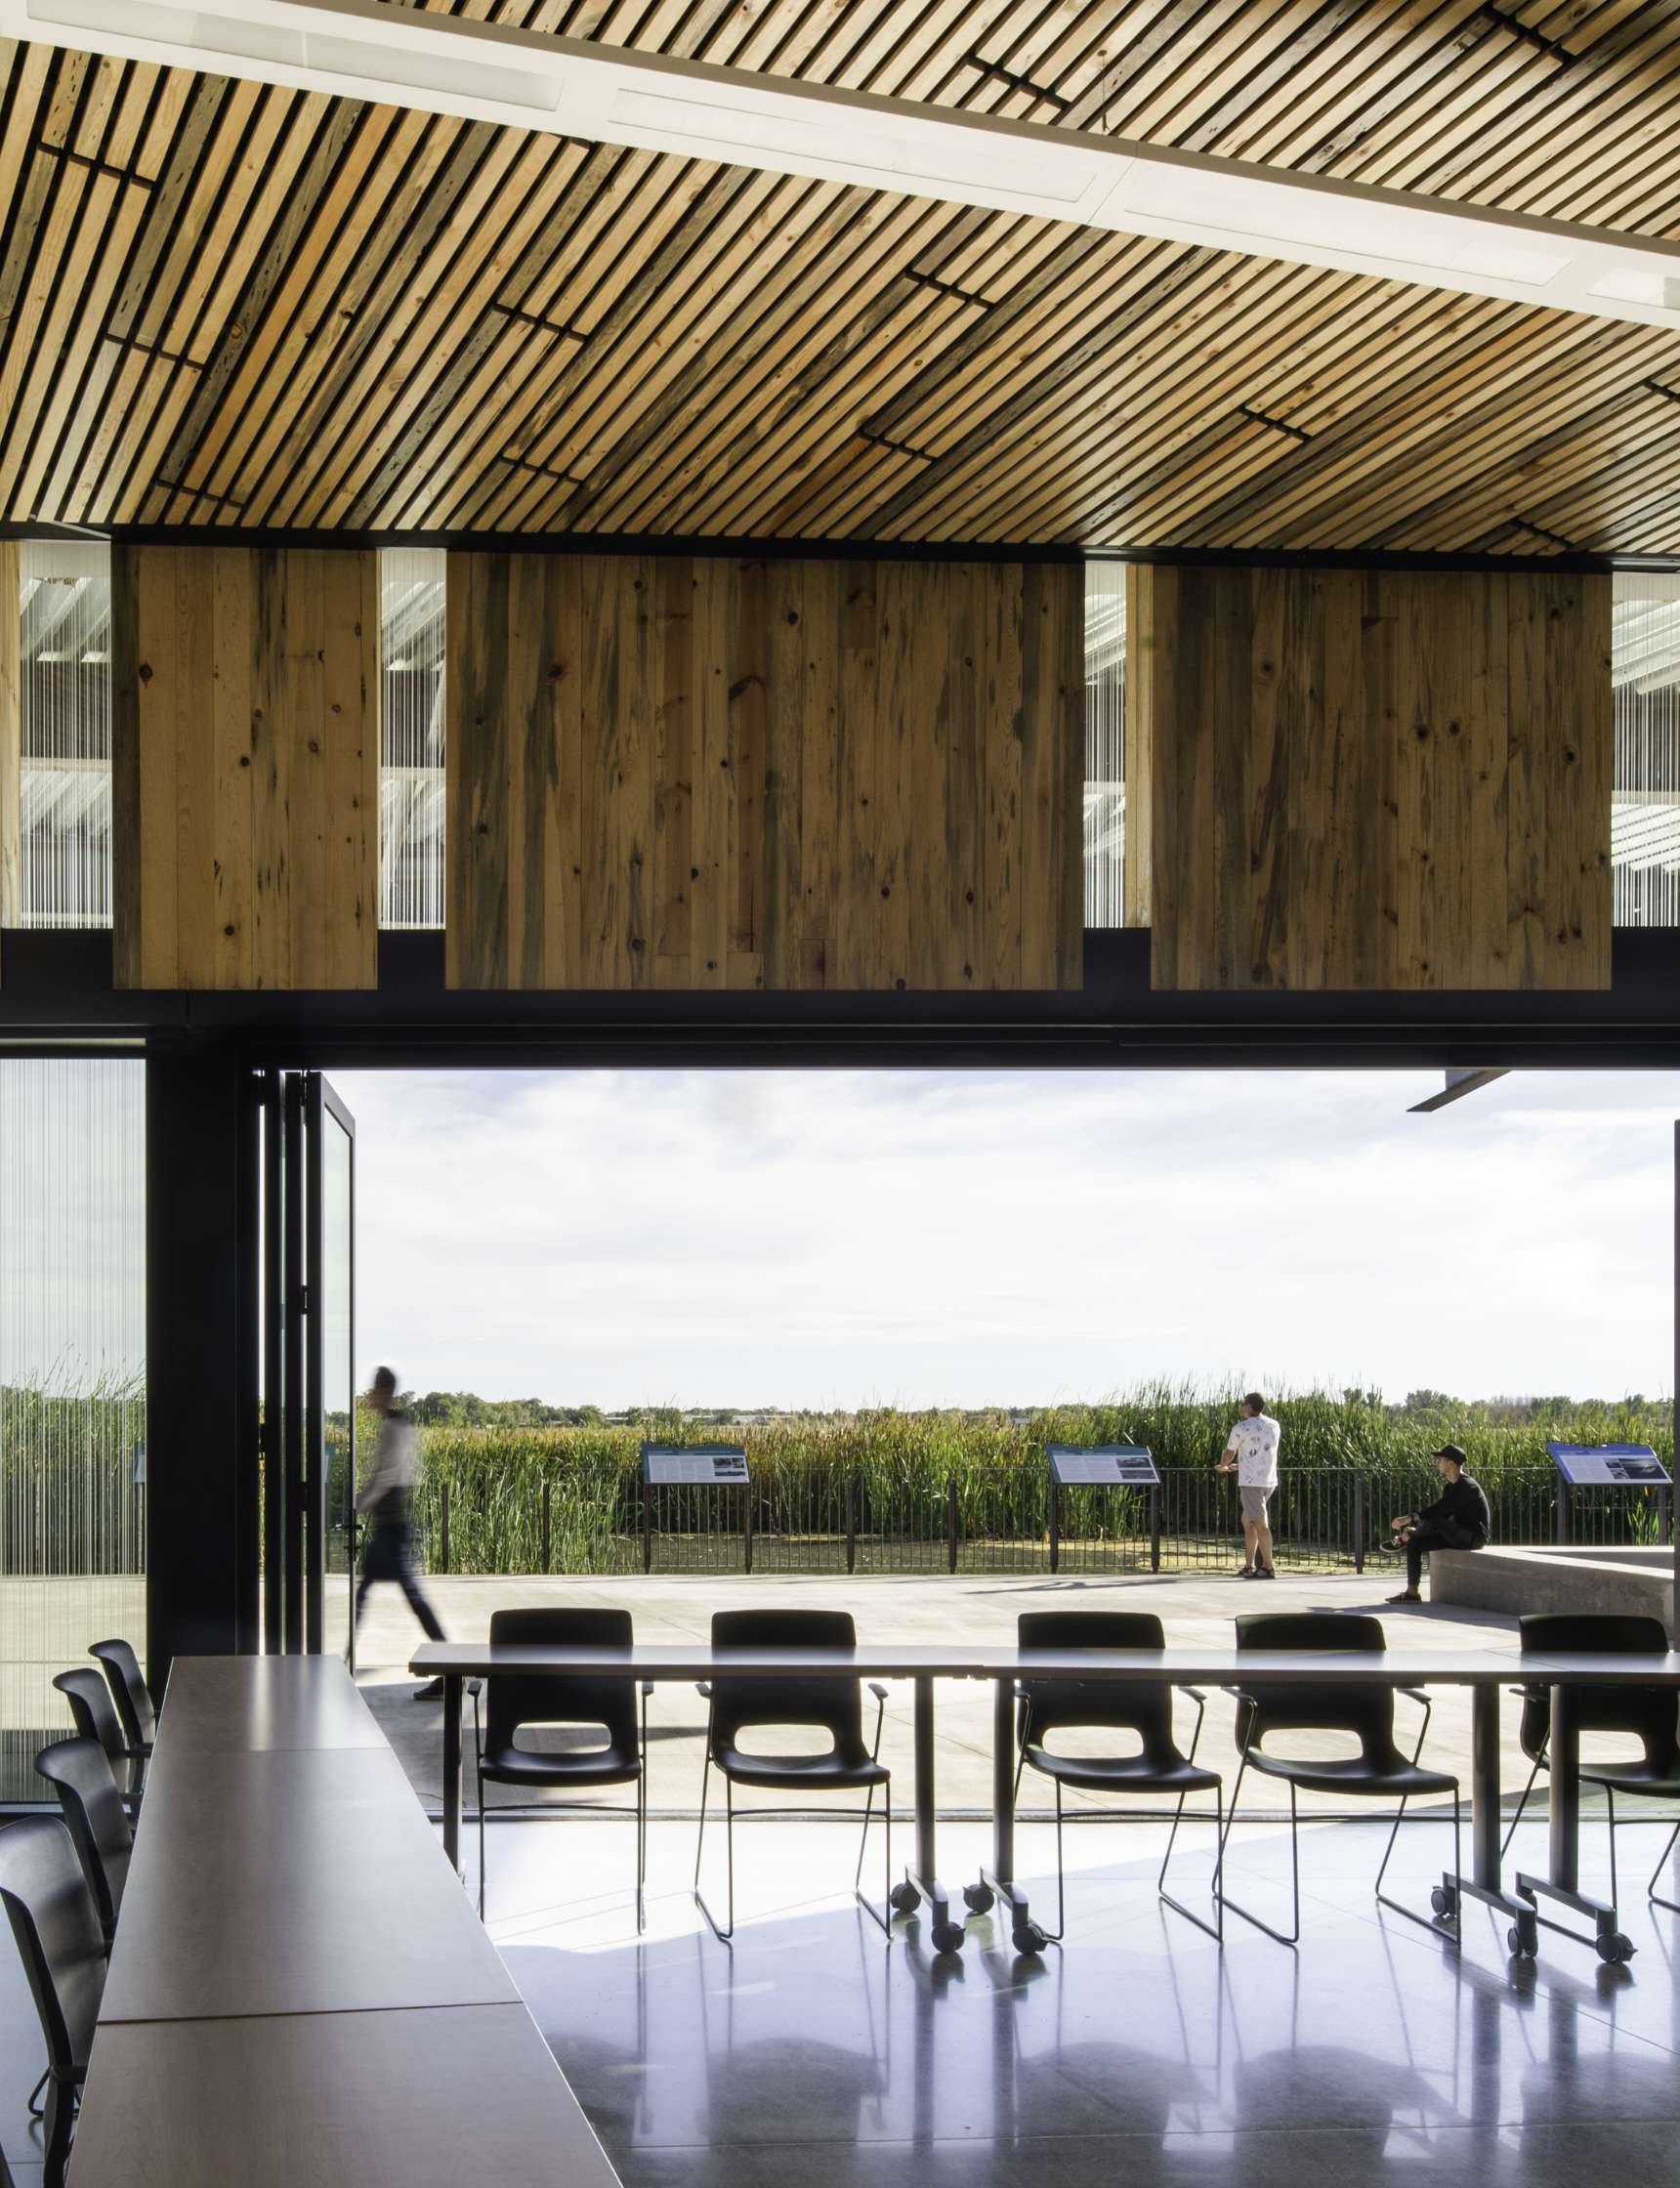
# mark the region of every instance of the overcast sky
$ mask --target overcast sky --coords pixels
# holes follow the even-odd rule
[[[1376,1385],[1395,1398],[1419,1385],[1473,1395],[1667,1393],[1671,1384],[1672,1148],[1680,1080],[1648,1074],[1514,1075],[1432,1116],[1405,1114],[1440,1081],[1430,1073],[558,1073],[334,1074],[358,1123],[359,1368],[388,1358],[407,1385],[601,1405],[1023,1404],[1096,1398],[1151,1376]]]

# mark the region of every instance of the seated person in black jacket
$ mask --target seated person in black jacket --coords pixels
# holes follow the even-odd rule
[[[1407,1573],[1407,1588],[1388,1600],[1397,1603],[1421,1601],[1420,1582],[1423,1557],[1430,1549],[1442,1547],[1476,1549],[1488,1543],[1491,1532],[1491,1512],[1484,1490],[1465,1470],[1466,1454],[1457,1445],[1446,1444],[1432,1454],[1446,1486],[1441,1496],[1420,1511],[1395,1518],[1392,1549],[1405,1551]]]

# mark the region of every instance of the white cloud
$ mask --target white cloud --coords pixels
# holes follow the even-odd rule
[[[1426,1073],[354,1073],[337,1080],[358,1119],[360,1367],[389,1356],[409,1383],[579,1403],[970,1404],[1094,1396],[1147,1375],[1224,1375],[1493,1392],[1667,1390],[1671,1377],[1673,1080],[1626,1075],[1517,1075],[1430,1117],[1405,1113],[1434,1082]]]

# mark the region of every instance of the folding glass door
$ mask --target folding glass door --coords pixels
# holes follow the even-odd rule
[[[262,1149],[261,1479],[264,1649],[269,1653],[333,1652],[354,1665],[355,1499],[357,1446],[355,1361],[355,1118],[320,1073],[268,1072],[259,1080]]]

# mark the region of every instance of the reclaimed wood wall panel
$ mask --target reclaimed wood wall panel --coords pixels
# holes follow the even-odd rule
[[[377,564],[372,552],[246,548],[229,544],[210,547],[116,546],[112,564],[113,944],[117,986],[168,989],[370,989],[377,985],[379,760]]]
[[[451,555],[448,573],[448,983],[457,988],[580,989],[963,989],[1077,988],[1082,953],[1083,572],[1078,567],[468,553]]]
[[[1040,541],[1197,548],[1680,553],[1680,333],[892,194],[0,40],[0,515],[24,522],[823,539]],[[634,8],[578,0],[428,0],[439,9],[1015,119],[1061,123],[1271,166],[1668,239],[1680,194],[1680,3],[1319,0],[719,0]]]
[[[1150,786],[1152,981],[1161,989],[1526,989],[1608,988],[1611,937],[1610,828],[1613,744],[1609,577],[1188,566],[1138,571],[1130,595],[1128,763],[1135,735]]]

